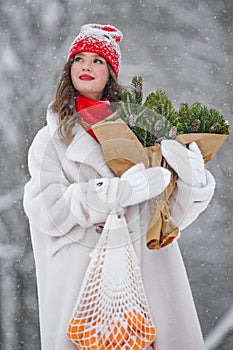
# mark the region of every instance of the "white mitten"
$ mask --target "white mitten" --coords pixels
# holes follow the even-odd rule
[[[207,182],[206,186],[200,187],[194,187],[184,183],[182,180],[178,179],[177,181],[177,185],[171,196],[169,200],[170,208],[170,213],[178,225],[181,231],[189,225],[198,217],[200,213],[204,211],[207,207],[214,193],[216,183],[211,173],[206,170],[206,176]]]
[[[118,201],[121,207],[131,206],[152,198],[162,193],[169,183],[170,182],[171,172],[168,170],[159,166],[153,167],[146,170],[144,164],[140,163],[135,165],[126,171],[121,177],[118,186]]]
[[[179,178],[184,182],[195,187],[201,187],[206,185],[206,175],[205,171],[204,162],[201,152],[198,146],[195,142],[190,143],[189,148],[187,148],[178,142],[174,140],[165,140],[161,142],[161,146],[162,154],[168,163],[174,170],[178,175]]]

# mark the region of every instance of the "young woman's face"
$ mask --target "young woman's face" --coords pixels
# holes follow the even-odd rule
[[[73,85],[78,92],[83,95],[89,98],[97,100],[101,99],[103,91],[108,80],[109,76],[109,70],[107,65],[107,61],[102,57],[94,53],[86,52],[82,52],[74,56],[74,61],[71,67],[71,77]]]

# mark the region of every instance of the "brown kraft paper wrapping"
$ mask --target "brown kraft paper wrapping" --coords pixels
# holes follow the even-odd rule
[[[229,135],[222,134],[200,133],[191,133],[189,134],[181,134],[177,136],[176,137],[176,141],[177,140],[186,145],[187,145],[192,142],[196,142],[201,151],[205,163],[207,163],[213,159],[218,151],[226,140]]]
[[[151,200],[151,213],[150,222],[147,230],[146,239],[148,249],[159,249],[171,243],[176,238],[179,233],[179,229],[177,225],[170,215],[169,210],[169,198],[173,191],[176,185],[176,174],[168,165],[161,154],[160,143],[153,146],[144,148],[136,136],[133,132],[121,118],[114,121],[103,122],[93,125],[92,128],[101,146],[106,161],[111,170],[119,177],[132,166],[137,163],[143,163],[146,168],[156,166],[162,166],[168,168],[172,174],[170,183],[162,194],[156,197]],[[215,155],[229,135],[201,133],[194,133],[192,134],[184,134],[176,136],[176,140],[186,145],[194,141],[196,141],[202,153],[205,164],[213,159]]]

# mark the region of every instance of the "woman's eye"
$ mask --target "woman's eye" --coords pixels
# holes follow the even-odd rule
[[[103,64],[103,61],[101,59],[97,59],[97,57],[94,61],[94,63]]]
[[[74,62],[82,62],[82,58],[78,56],[77,57],[76,56],[74,60],[76,61]]]

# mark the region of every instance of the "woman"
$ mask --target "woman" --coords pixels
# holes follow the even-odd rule
[[[99,234],[110,211],[124,209],[128,226],[140,264],[144,284],[150,308],[157,330],[156,342],[150,347],[162,350],[204,349],[203,340],[184,265],[177,242],[157,251],[149,251],[145,243],[145,236],[150,216],[150,199],[161,193],[170,182],[170,172],[160,167],[145,169],[142,164],[136,164],[119,178],[114,175],[105,162],[101,149],[91,130],[90,126],[112,114],[111,103],[119,101],[121,89],[117,81],[121,57],[119,44],[123,34],[113,26],[88,24],[82,27],[81,31],[72,44],[57,90],[55,101],[49,106],[47,114],[47,124],[36,136],[29,150],[29,168],[31,179],[25,186],[24,207],[29,219],[33,247],[36,265],[39,301],[41,340],[42,350],[65,350],[78,348],[66,338],[67,327],[89,260],[89,255],[99,238]],[[191,144],[190,149],[186,149],[174,141],[162,141],[162,154],[178,174],[177,185],[170,201],[171,214],[178,224],[181,230],[190,224],[207,206],[214,192],[215,183],[211,174],[204,168],[204,164],[200,151],[195,143]]]

